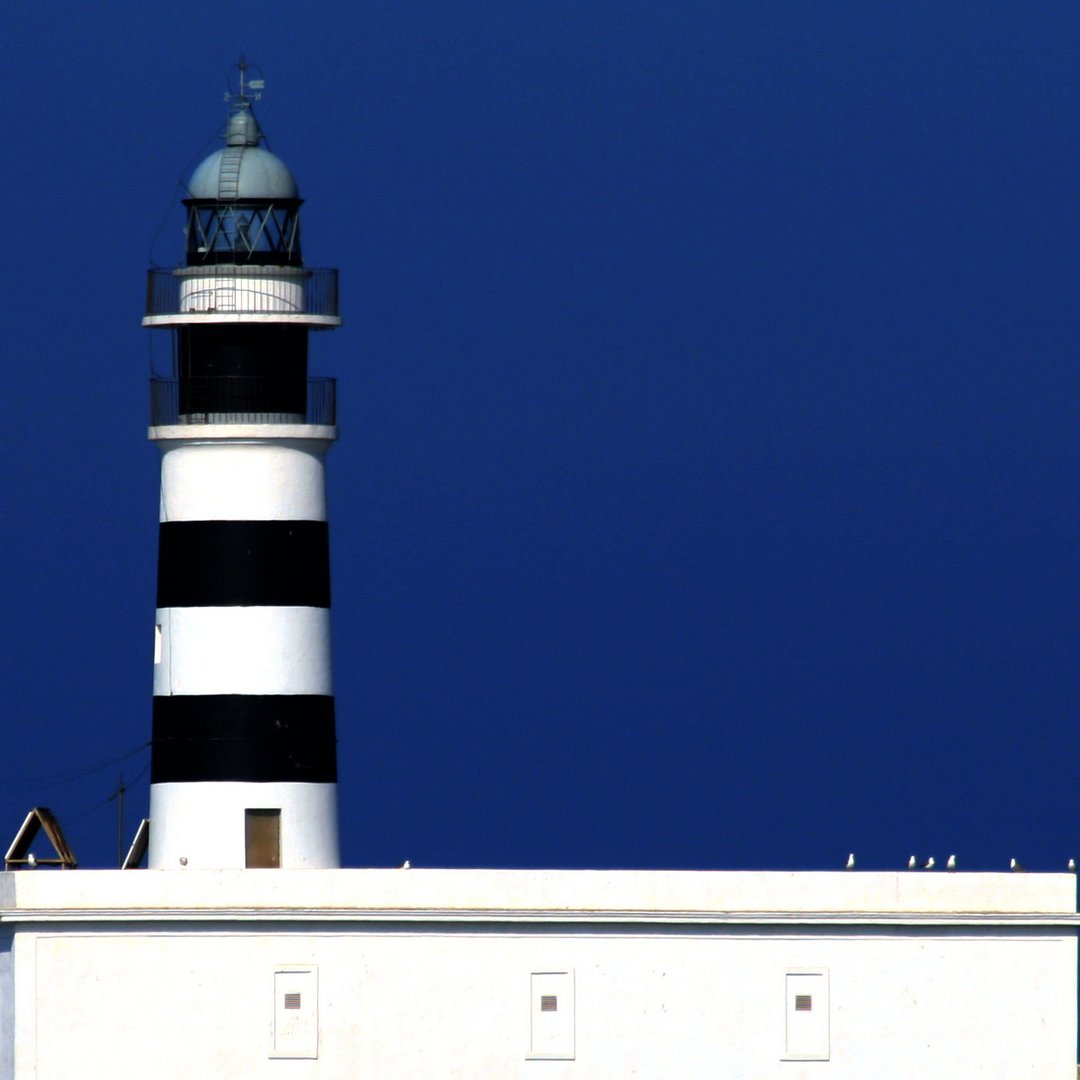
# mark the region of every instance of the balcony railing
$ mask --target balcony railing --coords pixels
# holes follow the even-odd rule
[[[146,304],[146,316],[152,318],[179,316],[263,315],[304,316],[328,322],[339,320],[337,269],[272,266],[211,266],[148,270]]]
[[[332,378],[319,377],[304,379],[252,376],[197,376],[180,379],[152,378],[150,387],[151,425],[158,426],[185,424],[301,424],[332,425],[336,424],[336,381]]]

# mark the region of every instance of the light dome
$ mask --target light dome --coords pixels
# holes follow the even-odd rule
[[[191,199],[230,200],[296,199],[300,197],[296,182],[290,170],[280,158],[258,145],[229,145],[211,154],[195,169],[188,186],[188,194]],[[222,168],[225,163],[228,188],[222,185]]]

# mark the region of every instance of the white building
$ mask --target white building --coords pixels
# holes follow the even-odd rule
[[[1077,952],[1074,876],[1030,874],[502,871],[404,870],[289,870],[22,872],[0,875],[0,1079],[38,1080],[221,1077],[523,1078],[793,1080],[806,1077],[1072,1080],[1075,1076]]]
[[[687,1080],[692,1078],[878,1080],[1074,1080],[1077,1037],[1077,925],[1074,874],[498,871],[337,869],[336,779],[323,457],[335,437],[332,383],[307,376],[307,331],[339,323],[334,272],[305,269],[299,250],[299,194],[288,168],[262,148],[242,81],[222,149],[197,168],[190,187],[187,263],[152,274],[147,324],[176,332],[175,378],[156,382],[151,433],[163,454],[160,556],[155,651],[150,870],[33,872],[25,850],[12,863],[29,868],[0,874],[0,1080],[277,1078]]]

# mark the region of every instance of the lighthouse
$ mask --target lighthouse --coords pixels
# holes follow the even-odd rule
[[[308,376],[308,334],[338,326],[337,272],[304,266],[300,240],[300,193],[290,169],[266,147],[252,107],[263,87],[240,62],[238,92],[230,95],[223,146],[197,166],[187,186],[184,260],[178,268],[150,269],[144,325],[169,331],[173,343],[171,376],[152,379],[150,437],[161,452],[160,518],[154,657],[149,863],[150,868],[331,868],[339,866],[335,721],[331,665],[329,548],[325,490],[325,456],[336,437],[334,380]]]

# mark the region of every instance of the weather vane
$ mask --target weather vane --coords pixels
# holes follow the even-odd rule
[[[239,74],[237,91],[233,93],[232,78],[229,79],[229,88],[225,91],[224,101],[257,101],[261,99],[262,92],[265,88],[265,80],[261,75],[261,71],[256,66],[254,70],[261,76],[257,78],[248,78],[248,71],[250,66],[243,55],[241,55],[236,66]]]

